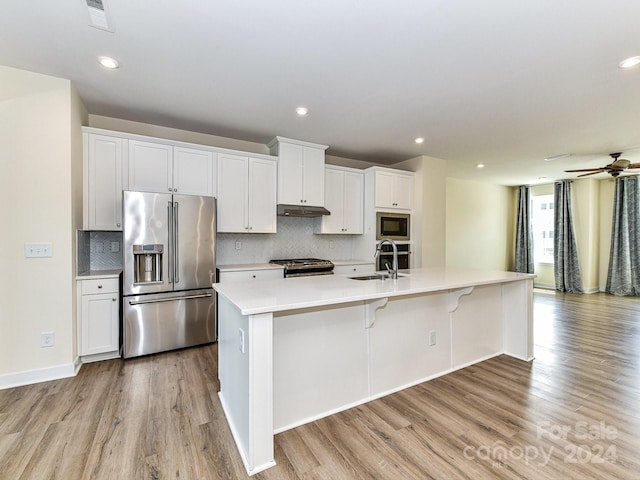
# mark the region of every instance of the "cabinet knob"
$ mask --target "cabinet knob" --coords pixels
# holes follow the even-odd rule
[[[116,296],[115,298],[114,296],[112,299],[113,302],[116,302],[117,300]]]
[[[175,189],[174,187],[173,192],[177,192],[178,191],[176,187]]]
[[[98,285],[98,289],[102,289],[103,287],[103,285]]]
[[[117,227],[121,227],[121,223],[116,223],[116,225]]]
[[[252,275],[252,278],[256,278],[256,275]]]
[[[170,186],[168,189],[169,192],[172,192],[172,188]]]
[[[252,226],[251,227],[250,225],[249,230],[252,230]]]

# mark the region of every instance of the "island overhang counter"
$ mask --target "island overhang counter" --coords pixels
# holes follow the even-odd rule
[[[340,275],[292,278],[212,285],[218,294],[218,374],[220,382],[219,396],[229,425],[247,471],[251,475],[275,465],[273,441],[274,434],[409,387],[500,354],[507,354],[525,361],[533,360],[532,292],[534,275],[511,272],[453,268],[412,269],[396,280],[356,280]]]

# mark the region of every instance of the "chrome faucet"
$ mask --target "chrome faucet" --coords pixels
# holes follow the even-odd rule
[[[378,257],[382,251],[382,245],[385,243],[389,243],[392,247],[393,251],[393,255],[392,266],[390,270],[388,263],[385,263],[385,266],[389,274],[390,278],[394,279],[398,279],[398,260],[397,247],[394,241],[390,239],[386,238],[380,241],[377,246],[374,258]]]

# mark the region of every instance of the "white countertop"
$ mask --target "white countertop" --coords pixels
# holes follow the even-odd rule
[[[76,280],[92,279],[107,278],[117,278],[123,270],[120,269],[115,269],[111,270],[92,270],[79,273],[76,276]]]
[[[395,280],[353,280],[347,275],[328,275],[251,281],[250,288],[245,282],[213,284],[214,289],[238,307],[243,315],[247,315],[283,311],[405,295],[455,289],[488,284],[504,283],[532,278],[536,275],[512,272],[480,270],[464,268],[426,268],[401,271],[405,275]]]
[[[358,265],[375,264],[375,259],[371,258],[373,259],[367,260],[360,259],[342,260],[331,260],[333,264],[337,266],[350,265]]]
[[[285,266],[275,264],[265,263],[257,263],[253,264],[237,264],[217,265],[217,268],[222,272],[246,271],[255,270],[278,269],[283,269]]]

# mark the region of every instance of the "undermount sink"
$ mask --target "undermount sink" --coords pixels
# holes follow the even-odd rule
[[[350,279],[361,280],[379,280],[389,278],[389,274],[369,274],[367,275],[363,275],[359,276],[349,277]]]
[[[384,280],[390,278],[389,274],[384,273],[371,273],[373,274],[368,274],[364,275],[348,277],[348,278],[356,280]],[[398,273],[398,278],[403,277],[410,276],[410,274],[408,274]]]

